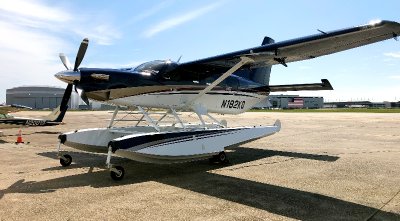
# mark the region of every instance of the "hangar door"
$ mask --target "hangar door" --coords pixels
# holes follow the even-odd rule
[[[27,97],[19,97],[21,98],[16,98],[14,99],[15,103],[15,104],[28,106],[29,107],[36,108],[36,105],[35,98]]]

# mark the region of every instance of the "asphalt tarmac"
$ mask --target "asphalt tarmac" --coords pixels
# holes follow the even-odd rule
[[[56,157],[57,137],[59,133],[82,128],[106,126],[111,112],[67,112],[64,125],[53,127],[22,128],[23,144],[15,145],[19,128],[1,129],[5,134],[0,140],[0,220],[276,220],[400,220],[400,114],[352,113],[247,113],[236,116],[215,116],[228,121],[228,126],[271,125],[277,119],[281,120],[283,129],[278,133],[226,151],[230,161],[229,165],[210,164],[208,160],[169,165],[160,165],[141,163],[114,157],[111,162],[123,166],[126,171],[125,178],[120,182],[113,181],[105,167],[106,156],[82,152],[66,147],[62,148],[73,156],[74,163],[68,168],[61,167]],[[18,112],[17,116],[44,116],[47,112]]]

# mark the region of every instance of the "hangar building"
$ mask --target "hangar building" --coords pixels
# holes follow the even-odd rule
[[[270,95],[269,97],[269,101],[271,105],[271,108],[282,108],[280,109],[301,108],[310,109],[323,108],[324,104],[324,100],[323,97],[304,97],[297,95]]]
[[[53,109],[60,105],[65,89],[65,88],[54,87],[44,86],[20,86],[22,87],[17,87],[6,90],[6,103],[10,105],[13,104],[17,104],[26,106],[31,107],[35,109]],[[68,104],[71,109],[75,109],[77,105],[78,107],[79,97],[75,92],[73,92],[70,99]]]

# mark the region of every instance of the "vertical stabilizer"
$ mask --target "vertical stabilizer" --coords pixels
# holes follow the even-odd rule
[[[234,74],[236,75],[264,85],[269,85],[270,77],[271,70],[272,66],[265,66],[265,67],[250,69],[252,70],[243,70],[236,73]],[[266,36],[263,40],[261,45],[265,45],[274,43],[275,41],[271,38]]]
[[[65,115],[66,109],[65,111],[61,111],[61,106],[59,106],[53,110],[45,119],[53,122],[62,122],[63,119]]]
[[[45,119],[53,122],[62,122],[63,119],[68,108],[68,102],[71,96],[72,89],[73,85],[69,83],[64,93],[60,106],[59,106],[52,111]]]

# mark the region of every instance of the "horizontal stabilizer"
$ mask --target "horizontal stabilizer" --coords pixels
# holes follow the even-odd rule
[[[303,84],[283,85],[274,85],[266,86],[270,92],[278,92],[293,91],[297,91],[316,90],[333,90],[333,88],[330,83],[327,79],[322,79],[321,81],[322,83]]]

